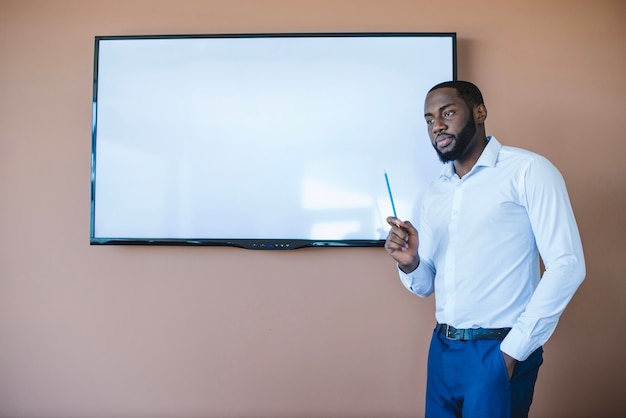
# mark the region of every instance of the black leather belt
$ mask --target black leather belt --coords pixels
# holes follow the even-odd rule
[[[486,328],[464,329],[457,329],[446,324],[440,324],[438,328],[438,332],[444,335],[447,339],[463,341],[476,340],[503,340],[509,332],[511,328],[506,328],[490,329]]]

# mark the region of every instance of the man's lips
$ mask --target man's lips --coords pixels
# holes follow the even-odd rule
[[[444,148],[451,144],[454,139],[454,136],[450,135],[439,135],[436,139],[436,144],[438,148]]]

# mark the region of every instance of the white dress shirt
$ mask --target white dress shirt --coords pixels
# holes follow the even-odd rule
[[[441,176],[431,184],[424,198],[418,230],[420,263],[417,269],[408,275],[400,271],[400,278],[407,289],[423,298],[435,292],[437,321],[458,328],[492,328],[513,327],[501,344],[502,351],[519,360],[524,360],[551,336],[563,311],[585,276],[585,265],[580,237],[563,178],[557,169],[546,158],[531,152],[502,145],[493,137],[489,137],[489,142],[473,169],[461,179],[455,174],[452,163],[447,163]],[[540,279],[539,253],[544,263],[545,271]]]

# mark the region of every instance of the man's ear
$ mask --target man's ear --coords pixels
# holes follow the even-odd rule
[[[474,118],[477,123],[482,124],[484,123],[487,117],[487,110],[485,105],[484,104],[480,104],[474,108]]]

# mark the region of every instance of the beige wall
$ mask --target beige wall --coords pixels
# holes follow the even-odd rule
[[[566,177],[589,263],[587,280],[573,300],[545,351],[532,417],[611,417],[626,412],[624,355],[626,272],[626,169],[621,159],[626,152],[626,56],[626,1],[432,1],[388,0],[59,1],[0,0],[0,417],[419,417],[423,413],[426,348],[434,322],[433,300],[420,300],[401,288],[394,265],[382,249],[309,249],[281,252],[258,252],[225,248],[135,247],[89,247],[89,201],[91,97],[94,35],[252,32],[363,31],[455,31],[459,42],[459,77],[476,82],[484,91],[489,112],[487,129],[506,144],[524,147],[548,156]]]

